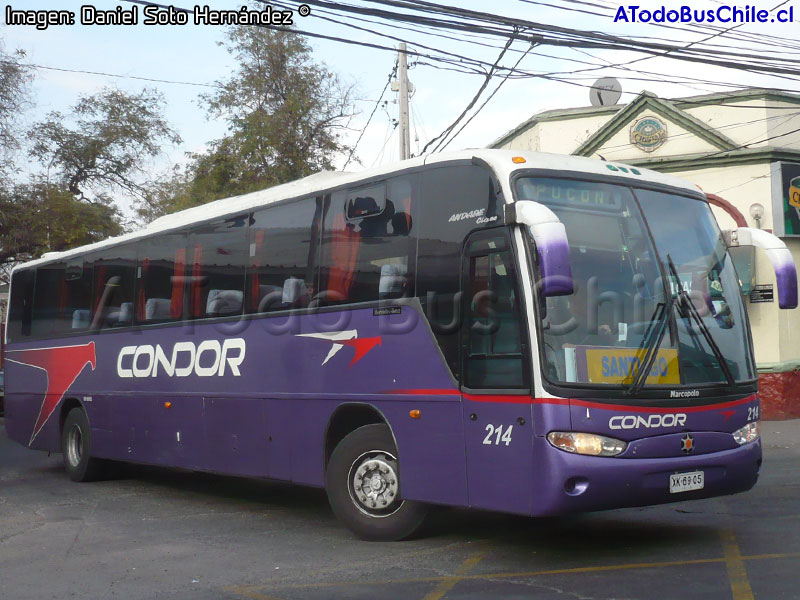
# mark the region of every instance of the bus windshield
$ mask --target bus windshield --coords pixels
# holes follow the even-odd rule
[[[730,384],[754,380],[755,373],[740,286],[729,254],[707,202],[677,194],[612,184],[552,178],[522,177],[516,183],[517,199],[538,201],[551,209],[564,224],[569,242],[574,291],[571,295],[546,298],[541,306],[541,348],[544,376],[554,384],[568,385],[618,387],[635,392],[642,388]]]

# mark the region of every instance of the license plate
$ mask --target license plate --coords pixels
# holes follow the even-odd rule
[[[704,471],[696,471],[694,472],[671,474],[670,477],[670,493],[678,493],[695,490],[703,489],[704,485]]]

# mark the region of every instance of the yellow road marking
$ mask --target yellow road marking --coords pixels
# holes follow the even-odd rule
[[[382,580],[366,580],[331,582],[280,584],[268,584],[229,587],[223,589],[235,593],[237,589],[247,590],[249,594],[261,589],[311,589],[374,585],[379,586],[395,584],[403,584],[439,582],[457,578],[461,581],[524,578],[544,576],[608,572],[639,569],[647,569],[708,564],[718,564],[727,562],[725,557],[713,558],[643,563],[627,563],[608,565],[518,572],[484,573],[472,575],[468,574],[457,576],[436,576]],[[792,553],[774,553],[745,556],[740,556],[741,561],[779,559],[800,558],[800,552]],[[264,598],[254,597],[258,600],[264,600]]]
[[[724,554],[724,558],[731,588],[733,600],[754,600],[753,593],[748,578],[742,555],[732,528],[720,531],[720,536]]]
[[[423,598],[423,600],[440,600],[480,562],[485,553],[483,552],[478,552],[467,558],[456,570],[453,576],[442,580],[437,587]]]
[[[239,596],[253,600],[281,600],[273,596],[260,593],[251,589],[247,586],[232,586],[227,588],[228,591]]]

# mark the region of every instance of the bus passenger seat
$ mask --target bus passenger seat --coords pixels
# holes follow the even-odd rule
[[[258,313],[268,310],[274,310],[280,307],[283,295],[283,287],[278,285],[263,284],[258,286],[258,301],[256,305]]]
[[[403,297],[406,280],[407,268],[405,265],[396,263],[382,265],[379,283],[379,299]]]
[[[90,311],[87,309],[78,309],[73,311],[72,320],[72,329],[86,329],[89,327],[90,319]]]
[[[167,298],[150,298],[146,300],[145,309],[145,320],[152,320],[171,319],[171,299]]]
[[[206,312],[208,316],[214,316],[241,313],[243,300],[243,292],[240,290],[211,289],[208,294]]]
[[[118,321],[118,325],[130,325],[133,321],[133,302],[122,302],[119,309]]]
[[[304,280],[295,277],[291,277],[284,282],[282,300],[283,304],[294,305],[304,297],[307,293],[307,289]]]

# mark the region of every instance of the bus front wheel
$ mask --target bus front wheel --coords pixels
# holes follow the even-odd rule
[[[345,437],[336,447],[329,462],[326,474],[326,490],[333,512],[360,538],[373,541],[389,541],[402,539],[410,536],[421,526],[428,509],[426,505],[403,499],[401,495],[399,466],[394,441],[388,426],[383,424],[373,424],[360,427]]]
[[[88,419],[83,409],[76,407],[69,411],[62,431],[61,444],[65,468],[71,480],[78,482],[91,481],[99,478],[101,473],[101,464],[99,460],[91,457],[92,443]]]

